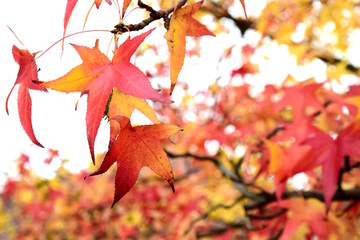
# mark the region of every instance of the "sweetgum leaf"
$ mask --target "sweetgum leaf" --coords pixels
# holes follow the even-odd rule
[[[335,139],[334,139],[327,134],[319,131],[303,143],[312,146],[312,150],[309,159],[322,164],[322,172],[323,188],[326,208],[327,212],[330,208],[331,201],[336,189],[340,170],[343,165],[345,156],[360,158],[360,121],[357,120],[341,131]]]
[[[186,6],[176,10],[171,18],[170,25],[169,29],[164,36],[167,41],[168,46],[170,54],[171,68],[170,67],[171,87],[170,92],[172,92],[177,81],[178,76],[184,62],[186,41],[186,36],[191,36],[195,37],[207,35],[216,36],[203,25],[191,16],[201,7],[203,2],[201,1],[194,4]]]
[[[29,93],[29,89],[39,90],[42,91],[46,91],[46,89],[36,84],[38,81],[38,71],[34,56],[36,55],[29,52],[30,51],[18,49],[15,45],[12,49],[14,59],[19,65],[19,69],[16,81],[9,94],[6,100],[6,110],[9,115],[8,106],[8,101],[11,94],[16,84],[19,84],[18,99],[17,101],[18,107],[19,118],[23,128],[33,143],[41,147],[43,147],[36,138],[33,130],[31,118],[32,109],[31,98]]]
[[[88,176],[93,176],[101,174],[105,172],[116,162],[117,166],[117,170],[115,178],[115,187],[114,200],[112,206],[120,200],[132,187],[135,183],[138,177],[139,172],[145,165],[168,182],[174,191],[173,180],[173,175],[172,168],[166,154],[162,148],[161,143],[180,130],[177,126],[166,124],[160,124],[131,127],[130,121],[126,126],[122,128],[116,140],[107,153],[103,161],[98,170]]]
[[[126,118],[124,119],[129,119],[134,111],[136,109],[145,115],[150,120],[155,124],[159,124],[160,122],[157,117],[154,111],[148,103],[143,99],[134,97],[130,95],[124,93],[115,88],[113,91],[111,99],[109,106],[108,116],[110,123],[110,143],[109,145],[110,147],[115,140],[122,127],[124,127],[123,119],[119,120],[119,116]]]
[[[52,81],[40,84],[41,86],[62,92],[80,92],[88,95],[87,104],[86,122],[87,130],[87,137],[93,162],[95,158],[94,153],[94,144],[97,132],[111,91],[116,88],[120,91],[138,98],[149,99],[158,101],[169,102],[169,96],[163,96],[153,89],[148,79],[145,74],[141,72],[138,68],[129,62],[131,57],[142,42],[153,30],[152,29],[131,39],[129,37],[115,52],[111,62],[96,46],[93,49],[83,46],[72,45],[83,60],[82,64],[74,68],[62,77]]]

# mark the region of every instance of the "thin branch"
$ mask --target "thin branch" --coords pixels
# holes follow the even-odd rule
[[[282,208],[274,212],[269,214],[263,214],[259,215],[247,214],[247,215],[250,219],[259,220],[270,220],[275,218],[281,215],[287,211],[286,209]]]
[[[174,183],[179,182],[183,180],[185,180],[190,176],[199,172],[199,169],[195,168],[193,168],[189,170],[184,174],[180,176],[174,178]]]
[[[281,228],[275,235],[271,234],[270,239],[271,240],[276,240],[280,238],[284,230],[284,228]]]
[[[193,228],[195,224],[202,220],[205,220],[210,214],[219,209],[229,209],[233,207],[237,204],[242,200],[245,198],[242,196],[239,197],[237,197],[232,203],[227,205],[223,204],[218,204],[212,207],[205,213],[192,221],[187,229],[184,233],[184,235],[188,234],[192,228]]]
[[[121,22],[115,26],[115,29],[111,31],[112,33],[116,34],[131,31],[138,31],[144,28],[152,22],[163,18],[165,23],[165,28],[167,28],[167,24],[166,24],[169,20],[169,15],[174,11],[174,7],[171,7],[166,10],[161,10],[155,11],[154,9],[138,0],[138,6],[145,9],[150,12],[150,14],[149,18],[145,19],[141,22],[136,24],[129,24],[127,25],[122,22]],[[188,0],[180,0],[178,3],[177,8],[182,8],[180,7],[184,6],[187,1]]]
[[[217,158],[209,156],[203,155],[199,155],[193,154],[188,152],[180,154],[173,153],[166,150],[165,151],[170,158],[189,158],[187,157],[193,158],[200,161],[209,161],[216,165],[220,170],[223,175],[231,180],[235,182],[240,182],[240,178],[239,180],[235,173],[226,168]]]
[[[286,199],[298,197],[302,197],[305,199],[312,198],[317,199],[323,202],[324,202],[324,195],[322,192],[318,191],[305,191],[295,192],[291,191],[293,192],[284,192],[282,196],[282,199]],[[334,195],[332,199],[332,201],[337,201],[356,200],[354,201],[360,200],[360,188],[354,188],[356,189],[346,190],[337,190]],[[261,193],[262,194],[257,194],[263,197],[259,200],[256,200],[244,205],[244,209],[247,211],[254,209],[256,209],[264,206],[277,200],[276,197],[275,193],[271,194],[267,194]]]
[[[144,3],[140,0],[138,0],[138,6],[141,8],[145,9],[149,12],[154,14],[155,13],[157,12],[150,6]]]
[[[219,235],[224,233],[228,230],[234,228],[247,228],[246,223],[242,221],[234,223],[229,223],[223,224],[223,226],[214,227],[207,231],[205,231],[197,232],[196,235],[197,239],[214,236]]]
[[[210,13],[215,17],[218,19],[225,18],[232,20],[243,35],[247,29],[251,28],[255,28],[254,22],[252,20],[239,18],[235,18],[231,15],[229,13],[226,6],[225,7],[218,3],[216,3],[212,1],[205,1],[204,5],[203,6],[203,10],[204,10]]]
[[[262,201],[264,200],[262,196],[263,193],[259,194],[253,192],[249,190],[248,189],[245,183],[243,183],[242,178],[239,178],[236,173],[233,172],[226,168],[217,158],[209,156],[203,155],[198,155],[187,152],[186,153],[178,154],[172,153],[166,150],[164,150],[170,158],[185,158],[190,157],[200,161],[209,161],[216,165],[217,167],[221,172],[223,176],[228,178],[232,181],[233,181],[234,186],[242,193],[242,195],[250,199],[257,201]]]

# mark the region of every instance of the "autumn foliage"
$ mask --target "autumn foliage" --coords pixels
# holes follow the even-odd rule
[[[18,239],[30,238],[69,239],[193,239],[207,237],[218,239],[357,239],[359,232],[360,122],[360,104],[359,69],[354,58],[353,37],[360,28],[359,2],[340,0],[318,1],[291,0],[267,2],[259,14],[248,13],[247,1],[172,1],[122,2],[105,0],[107,4],[116,7],[119,13],[119,21],[111,31],[113,53],[101,51],[97,41],[89,46],[71,44],[83,62],[55,80],[38,79],[37,53],[13,46],[13,58],[19,65],[19,72],[14,86],[18,85],[18,109],[21,125],[32,142],[40,147],[47,145],[45,140],[38,141],[32,128],[30,91],[45,91],[49,89],[67,93],[77,92],[87,96],[86,133],[94,169],[77,174],[69,173],[64,167],[65,160],[60,158],[57,151],[51,149],[45,162],[50,163],[55,159],[61,163],[54,180],[45,180],[37,177],[28,166],[29,158],[23,154],[17,162],[18,178],[9,178],[2,192],[0,219],[4,222],[3,232]],[[211,79],[183,79],[197,74],[185,75],[187,61],[210,61],[214,59],[203,59],[205,44],[202,40],[213,41],[212,54],[217,64],[218,75],[206,75]],[[108,151],[103,154],[95,152],[94,147],[100,125],[104,119],[109,122]],[[64,43],[70,21],[78,0],[68,0],[65,11],[62,45],[63,51],[71,51]],[[167,58],[147,59],[154,66],[148,71],[140,70],[134,57],[146,57],[146,50],[152,51],[153,57],[162,54],[165,45]],[[154,124],[135,126],[131,122],[136,109]],[[160,29],[165,33],[159,39],[160,44],[151,44],[139,51],[148,37]],[[140,9],[145,13],[136,23],[126,23],[125,13]],[[283,48],[292,62],[273,63],[275,56],[265,51],[276,47],[278,59],[285,58]],[[226,45],[215,39],[230,40],[234,32],[243,35],[239,40]],[[278,66],[285,63],[303,73],[299,76],[285,66]],[[155,87],[151,81],[166,78],[166,82]],[[205,87],[193,91],[192,86],[196,81]],[[275,79],[278,70],[287,73],[280,79]],[[212,69],[196,68],[197,72],[204,73]],[[274,80],[265,80],[269,73],[274,74]],[[100,7],[103,1],[94,1],[93,6]],[[275,69],[265,70],[269,64]]]

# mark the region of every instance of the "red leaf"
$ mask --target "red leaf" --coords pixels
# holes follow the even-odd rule
[[[340,170],[343,164],[345,156],[360,157],[360,136],[359,138],[360,130],[360,121],[358,120],[344,129],[340,132],[335,140],[328,135],[320,131],[303,143],[308,144],[312,147],[311,153],[309,157],[322,164],[322,171],[323,187],[326,209],[329,210],[330,208],[331,200],[335,192]]]
[[[63,39],[65,36],[65,35],[68,23],[72,13],[76,5],[78,0],[67,0],[67,2],[64,18],[64,24]],[[64,46],[64,40],[62,42],[62,49]]]
[[[94,144],[97,132],[110,94],[114,87],[127,94],[140,98],[160,101],[169,102],[169,96],[163,96],[153,89],[148,79],[145,74],[141,72],[138,68],[129,62],[131,57],[143,40],[154,30],[152,29],[132,39],[128,38],[115,52],[111,62],[107,56],[100,52],[97,47],[91,48],[81,46],[73,45],[83,61],[82,64],[74,68],[62,77],[49,82],[43,83],[42,86],[55,90],[68,93],[71,92],[81,92],[81,94],[88,94],[86,119],[87,133],[87,137],[93,162],[95,158],[94,153]]]
[[[8,96],[6,100],[6,110],[9,115],[8,106],[8,101],[11,94],[16,84],[19,84],[18,99],[18,109],[20,121],[23,128],[33,143],[41,147],[43,147],[38,141],[35,136],[33,130],[31,119],[31,98],[29,93],[29,89],[39,90],[42,91],[46,91],[46,89],[36,84],[38,81],[37,66],[34,58],[35,54],[32,54],[26,50],[20,50],[14,45],[12,49],[14,59],[20,66],[17,77],[16,81]]]
[[[136,182],[139,172],[144,166],[148,166],[152,170],[168,182],[174,191],[173,180],[173,174],[171,166],[166,154],[160,144],[181,129],[173,125],[165,124],[159,124],[134,127],[133,128],[129,122],[121,131],[116,140],[106,155],[101,165],[97,171],[93,172],[90,176],[101,174],[105,172],[116,162],[117,164],[117,170],[115,178],[115,189],[114,200],[112,206],[122,198],[132,187]]]
[[[283,88],[284,92],[284,97],[276,105],[276,109],[280,109],[286,106],[290,106],[292,109],[292,113],[293,115],[292,120],[294,123],[298,123],[302,121],[307,112],[306,109],[310,108],[313,110],[309,115],[319,110],[324,109],[321,103],[318,99],[316,95],[319,89],[321,88],[322,84],[314,83],[307,84],[306,82],[301,85],[300,84],[295,86],[287,87]]]

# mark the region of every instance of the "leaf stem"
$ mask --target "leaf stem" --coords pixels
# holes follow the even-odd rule
[[[20,43],[24,48],[28,50],[28,49],[18,37],[15,33],[10,26],[7,25],[7,26],[11,32],[12,32],[15,37]]]
[[[96,32],[109,32],[109,33],[112,31],[108,30],[85,30],[87,31],[78,32],[70,34],[58,40],[50,46],[43,52],[37,57],[34,59],[36,60],[38,59],[51,49],[53,47],[57,44],[61,42],[65,39],[72,36],[83,33]]]

